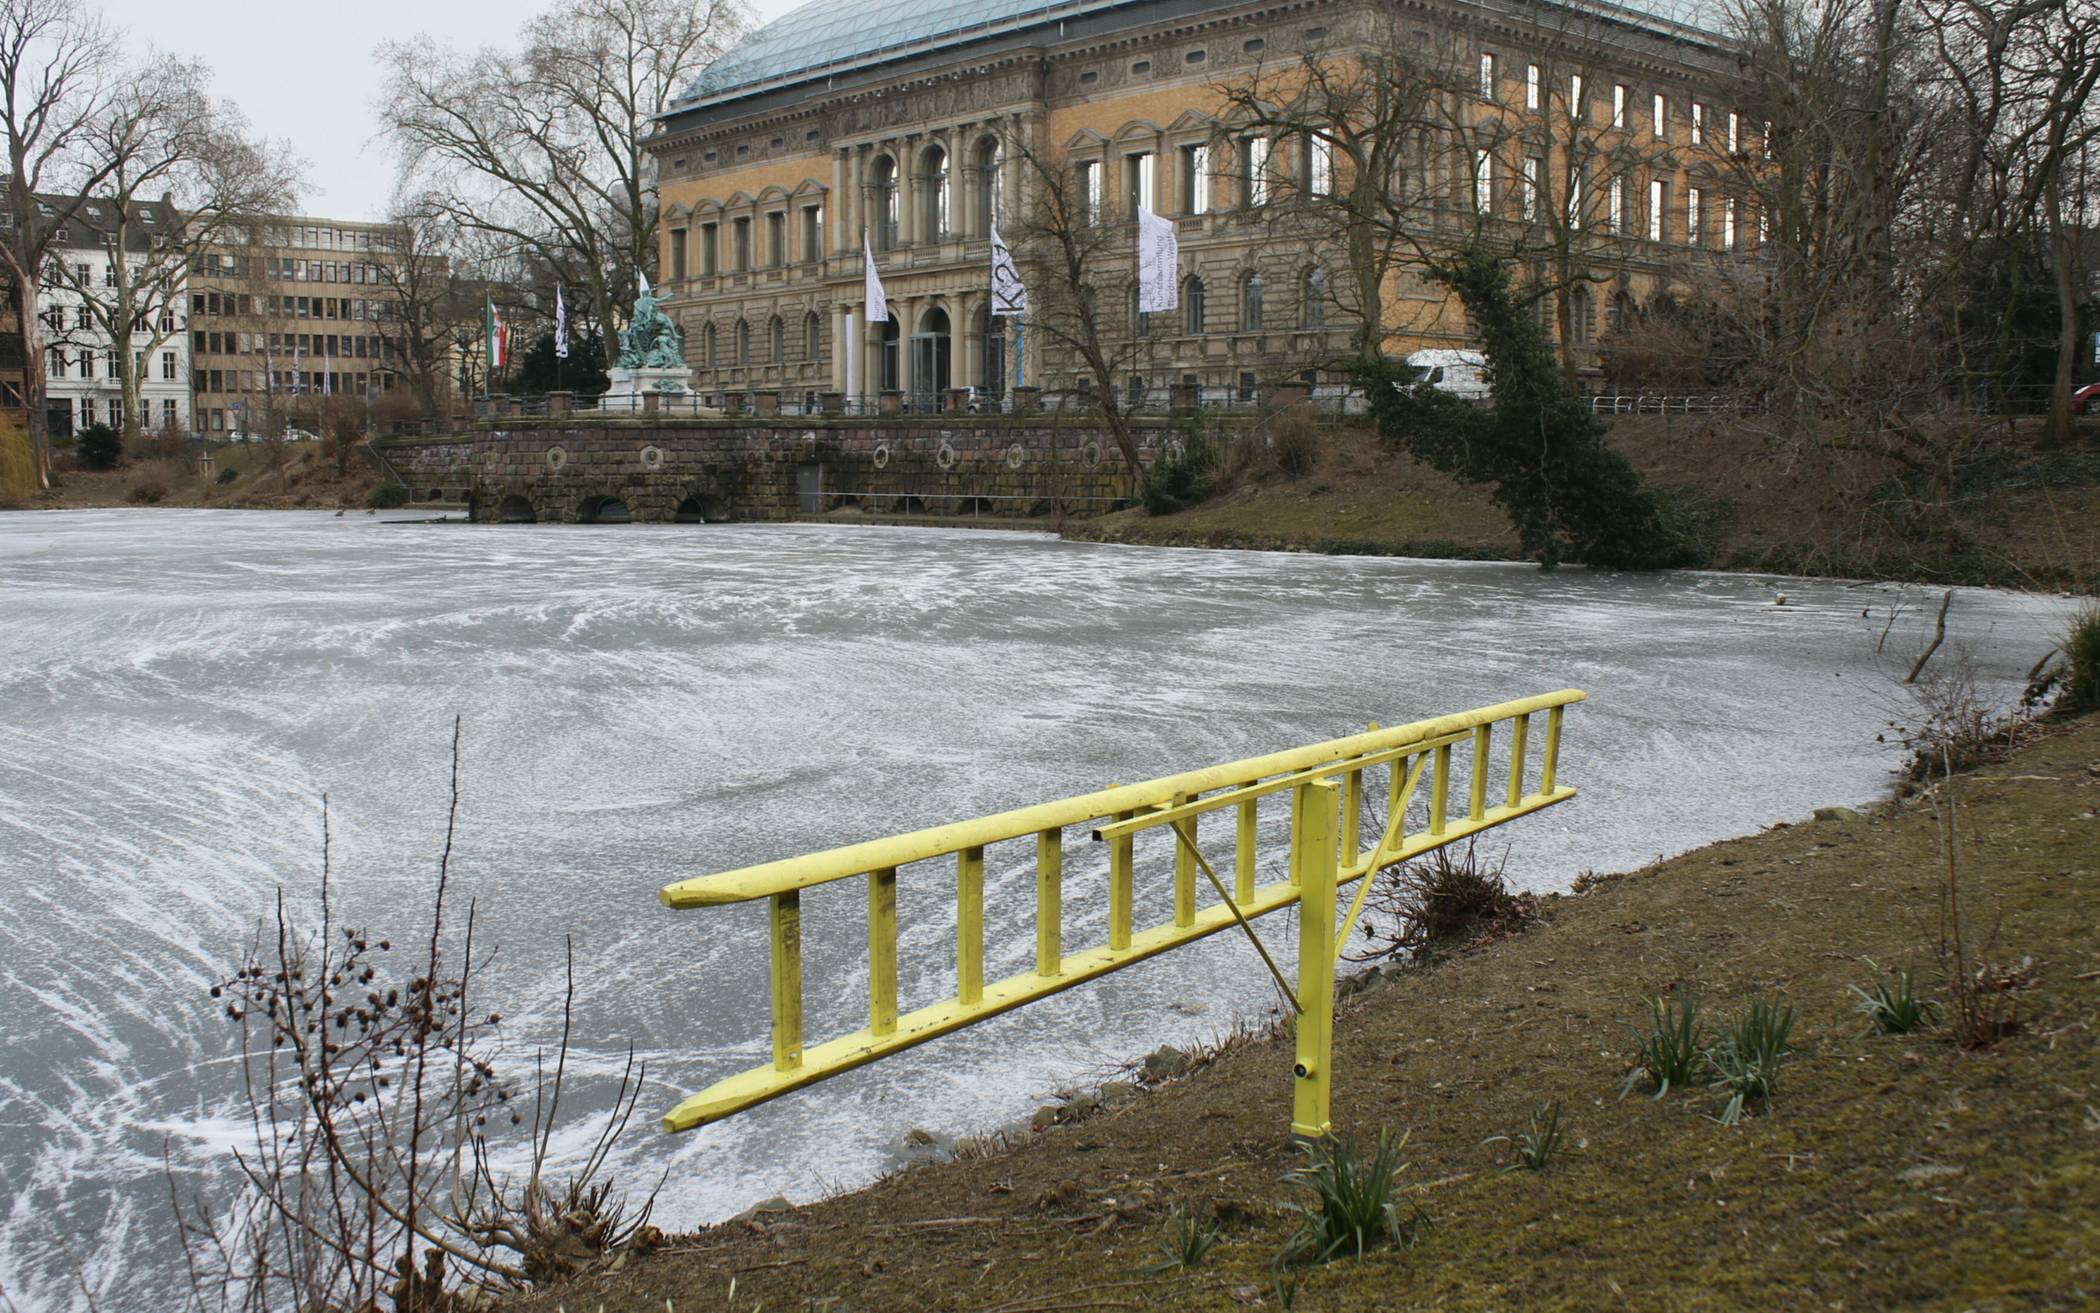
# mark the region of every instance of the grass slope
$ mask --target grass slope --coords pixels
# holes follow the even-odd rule
[[[1852,819],[1776,827],[1605,881],[1583,895],[1550,900],[1547,925],[1384,980],[1345,1002],[1337,1026],[1336,1127],[1367,1139],[1380,1129],[1409,1130],[1407,1195],[1437,1219],[1420,1246],[1298,1271],[1295,1308],[1484,1310],[2093,1309],[2100,1295],[2100,717],[1954,782],[1960,864],[1996,962],[2033,956],[2038,982],[2020,997],[2026,1030],[1992,1049],[1965,1053],[1941,1035],[1870,1035],[1847,987],[1871,979],[1865,960],[1918,967],[1925,988],[1944,996],[1935,961],[1940,834],[1930,796]],[[1199,1072],[1108,1113],[1032,1136],[988,1157],[914,1168],[852,1195],[706,1230],[622,1269],[516,1301],[530,1311],[867,1310],[1234,1309],[1281,1306],[1271,1262],[1290,1237],[1289,1044],[1271,1041],[1233,1046]],[[1706,1091],[1616,1099],[1645,997],[1670,989],[1697,989],[1716,1022],[1754,996],[1778,994],[1799,1010],[1795,1057],[1768,1112],[1724,1128]],[[1149,1274],[1174,1206],[1215,1208],[1222,1241],[1195,1270]],[[1487,1140],[1523,1130],[1532,1107],[1560,1099],[1569,1141],[1543,1173],[1504,1171],[1508,1146]]]

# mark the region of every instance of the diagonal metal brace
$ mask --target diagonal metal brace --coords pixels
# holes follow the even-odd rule
[[[1262,943],[1257,934],[1198,847],[1188,830],[1186,821],[1175,821],[1170,825],[1179,842],[1187,848],[1267,967],[1295,1013],[1303,1015],[1304,1010],[1296,994]]]

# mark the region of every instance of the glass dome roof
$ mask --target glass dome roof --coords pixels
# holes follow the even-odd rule
[[[692,81],[676,104],[710,100],[777,82],[806,80],[828,72],[878,63],[1003,32],[1022,31],[1061,19],[1124,6],[1132,0],[812,0],[750,34]],[[1623,11],[1712,31],[1721,31],[1721,0],[1589,0],[1596,9]],[[1500,0],[1504,4],[1524,4],[1527,0]]]

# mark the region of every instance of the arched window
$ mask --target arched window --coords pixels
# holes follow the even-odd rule
[[[1592,321],[1593,305],[1591,292],[1586,285],[1578,284],[1567,292],[1569,331],[1569,342],[1574,345],[1587,346],[1592,342],[1594,334]]]
[[[736,365],[741,366],[748,366],[750,362],[750,327],[747,320],[739,320],[736,326]]]
[[[705,365],[710,368],[718,367],[719,362],[717,344],[717,328],[711,321],[704,327],[703,340],[704,349],[703,356]]]
[[[1263,280],[1258,272],[1250,271],[1243,278],[1241,284],[1241,328],[1243,332],[1262,332],[1264,327]]]
[[[805,359],[811,362],[817,361],[821,355],[821,320],[815,312],[809,312],[805,319]]]
[[[1003,144],[997,137],[987,137],[977,145],[976,164],[976,210],[987,236],[991,227],[1004,222],[1004,190],[1003,181],[1004,159]]]
[[[871,163],[870,186],[872,194],[872,210],[875,218],[873,239],[877,249],[885,251],[892,249],[897,241],[898,202],[896,164],[889,156],[879,156]]]
[[[1310,329],[1320,329],[1325,327],[1329,291],[1328,280],[1324,270],[1316,265],[1304,270],[1301,281],[1301,320],[1304,327]]]
[[[925,186],[922,240],[944,241],[949,232],[950,207],[949,202],[949,162],[946,153],[941,147],[930,147],[923,158]]]
[[[1202,335],[1206,330],[1205,319],[1205,285],[1200,277],[1192,275],[1185,281],[1182,298],[1185,320],[1184,329],[1187,335]]]
[[[1622,332],[1630,330],[1636,321],[1638,313],[1634,300],[1628,292],[1622,289],[1614,294],[1608,304],[1607,319],[1607,326],[1610,331]]]
[[[785,349],[785,330],[784,321],[777,315],[771,319],[769,326],[769,335],[772,363],[782,363],[786,360]]]

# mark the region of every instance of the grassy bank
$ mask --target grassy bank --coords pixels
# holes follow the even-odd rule
[[[1709,568],[2100,592],[2100,453],[2091,441],[2075,451],[2052,452],[2037,446],[2033,429],[2011,426],[1977,437],[1961,454],[1960,494],[1950,497],[1922,486],[1920,474],[1836,440],[1812,449],[1782,448],[1751,419],[1729,416],[1643,416],[1618,419],[1609,439],[1663,496],[1675,524],[1693,540]],[[1368,432],[1331,427],[1323,432],[1310,468],[1295,478],[1260,462],[1228,475],[1222,493],[1191,509],[1159,517],[1133,509],[1073,527],[1068,536],[1097,541],[1471,559],[1513,557],[1516,537],[1483,488],[1461,486],[1406,457],[1386,455]]]
[[[1276,1274],[1304,1193],[1282,1179],[1301,1157],[1287,1142],[1291,1052],[1287,1040],[1238,1043],[1199,1070],[1116,1107],[973,1158],[914,1168],[852,1195],[710,1228],[611,1272],[517,1301],[524,1310],[950,1310],[1364,1308],[1480,1310],[2074,1309],[2100,1304],[2100,871],[2100,721],[2091,717],[1937,790],[1857,816],[1777,826],[1549,899],[1541,925],[1384,978],[1344,1002],[1337,1026],[1335,1123],[1346,1134],[1408,1131],[1404,1197],[1436,1220],[1417,1245]],[[1648,997],[1696,991],[1716,1024],[1754,998],[1780,998],[1798,1011],[1794,1055],[1767,1110],[1728,1127],[1705,1089],[1618,1098]],[[1947,999],[1937,961],[1944,810],[1952,805],[1959,870],[1970,894],[1971,950],[1997,964],[2018,964],[2020,1032],[1988,1048],[1962,1049],[1946,1032],[1873,1034],[1850,987],[1871,985],[1876,964],[1916,967],[1926,993]],[[1509,1144],[1545,1100],[1559,1101],[1567,1140],[1541,1172],[1508,1170]],[[1176,1209],[1216,1220],[1219,1242],[1195,1268],[1153,1271]]]
[[[377,466],[364,451],[351,450],[339,473],[334,458],[317,444],[289,444],[274,454],[262,445],[219,444],[209,448],[210,468],[199,462],[200,447],[175,455],[135,454],[114,469],[99,471],[75,468],[70,458],[62,455],[50,490],[10,500],[14,509],[76,509],[100,507],[145,506],[282,509],[363,507],[367,495],[380,480]],[[0,498],[0,508],[11,499]]]

